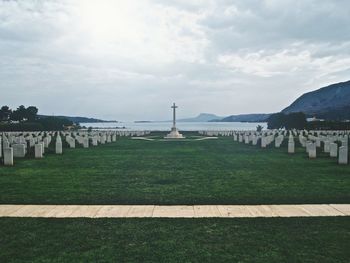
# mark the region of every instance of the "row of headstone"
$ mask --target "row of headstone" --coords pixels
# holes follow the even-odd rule
[[[287,149],[288,153],[292,154],[295,153],[295,137],[296,137],[300,145],[304,148],[310,159],[317,158],[317,150],[322,148],[323,152],[329,154],[330,157],[334,158],[338,158],[338,164],[349,164],[349,147],[348,147],[350,131],[318,131],[296,130],[266,130],[261,132],[253,131],[246,131],[224,130],[216,131],[210,130],[208,131],[199,131],[200,134],[207,136],[233,136],[234,141],[243,142],[246,144],[258,145],[259,144],[261,148],[266,148],[274,142],[275,148],[280,148],[286,138],[288,137]]]
[[[9,166],[14,165],[14,158],[22,158],[26,156],[30,150],[34,150],[34,158],[43,158],[45,151],[54,140],[54,152],[57,154],[63,154],[63,146],[62,137],[64,138],[69,148],[75,148],[77,143],[81,145],[84,148],[89,148],[89,146],[96,146],[99,144],[111,143],[116,141],[118,136],[143,136],[150,133],[149,131],[88,131],[70,132],[62,131],[52,131],[46,132],[6,132],[0,135],[0,156],[3,160],[3,164]]]

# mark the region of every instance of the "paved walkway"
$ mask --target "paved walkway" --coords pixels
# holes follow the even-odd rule
[[[306,205],[191,205],[187,206],[183,205],[166,206],[152,205],[0,205],[0,217],[32,217],[55,218],[72,218],[76,217],[99,218],[121,218],[125,217],[132,218],[140,217],[157,218],[190,218],[213,217],[229,218],[242,217],[302,217],[325,216],[350,216],[350,204],[330,204],[312,205]]]

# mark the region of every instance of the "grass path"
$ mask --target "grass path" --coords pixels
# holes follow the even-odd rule
[[[287,155],[286,148],[276,149],[263,149],[234,142],[232,138],[220,138],[216,140],[181,142],[144,141],[121,138],[117,142],[87,149],[65,149],[62,156],[50,154],[41,160],[29,159],[17,159],[14,167],[0,167],[0,204],[115,204],[162,205],[225,204],[229,205],[240,204],[295,204],[350,203],[350,167],[337,165],[335,160],[321,154],[316,160],[309,160],[303,150],[299,149],[295,155]]]
[[[336,263],[349,262],[350,254],[349,246],[350,240],[350,221],[348,217],[327,217],[323,218],[284,218],[218,219],[133,219],[54,219],[32,218],[0,218],[0,262],[155,262],[256,262],[262,263],[299,262]]]

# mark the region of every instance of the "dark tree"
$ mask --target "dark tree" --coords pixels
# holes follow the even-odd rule
[[[0,121],[8,121],[10,118],[12,111],[8,106],[2,106],[0,110]]]
[[[286,115],[283,113],[277,113],[273,114],[267,119],[268,125],[268,129],[278,129],[282,128],[289,129],[305,129],[307,126],[306,116],[305,114],[301,112],[296,112],[298,113],[291,113]]]
[[[263,126],[259,125],[256,127],[257,132],[261,132],[263,130]]]
[[[73,122],[65,118],[53,117],[45,117],[43,118],[39,118],[36,122],[40,123],[45,129],[46,130],[62,130],[67,126],[72,126],[73,124]]]
[[[307,123],[306,116],[305,114],[301,112],[296,112],[298,113],[291,113],[287,115],[286,116],[285,121],[285,125],[284,125],[286,129],[304,129],[307,127]]]
[[[17,109],[12,112],[10,119],[13,121],[23,121],[26,117],[27,112],[25,106],[22,105],[17,108]]]
[[[284,128],[285,124],[285,114],[283,113],[276,113],[271,115],[270,115],[268,119],[267,120],[268,125],[268,129],[277,129]]]
[[[26,114],[25,118],[29,121],[35,121],[37,117],[38,109],[37,107],[33,106],[29,106],[26,110]]]

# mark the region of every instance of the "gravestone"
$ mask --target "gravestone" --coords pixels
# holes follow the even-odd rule
[[[45,151],[45,145],[43,141],[41,141],[37,143],[42,145],[42,152],[44,155]]]
[[[317,153],[315,152],[317,152],[316,149],[316,143],[309,142],[311,143],[307,143],[309,144],[308,149],[309,158],[311,159],[316,158]]]
[[[43,144],[39,143],[40,144],[35,144],[34,148],[35,152],[35,158],[43,158]]]
[[[24,144],[14,144],[12,145],[13,151],[13,157],[17,157],[21,158],[25,157],[26,151],[26,145]]]
[[[58,134],[56,138],[55,149],[55,153],[58,154],[62,154],[62,141],[60,136]]]
[[[264,136],[262,136],[261,139],[261,148],[266,148],[267,144],[267,138]]]
[[[13,166],[14,162],[13,161],[13,149],[9,147],[10,148],[4,148],[4,165],[9,166]]]
[[[295,147],[294,138],[291,136],[289,136],[288,145],[288,153],[294,153],[295,151]]]
[[[47,148],[49,147],[49,142],[50,144],[49,139],[50,138],[46,137],[43,139],[44,147]]]
[[[339,147],[339,154],[338,163],[341,164],[348,164],[348,147],[346,146],[343,146]]]
[[[89,138],[88,137],[84,137],[83,140],[83,148],[89,148]]]
[[[324,151],[325,153],[329,153],[330,151],[330,142],[331,141],[328,140],[324,141]]]
[[[253,135],[252,140],[252,145],[257,145],[258,139],[259,138],[255,135]]]
[[[337,157],[338,151],[338,145],[335,143],[330,143],[330,157]]]
[[[29,147],[33,147],[35,144],[34,138],[30,137],[32,138],[29,138]]]
[[[5,148],[9,148],[10,146],[10,145],[9,141],[5,138],[4,137],[3,146],[4,150]]]

